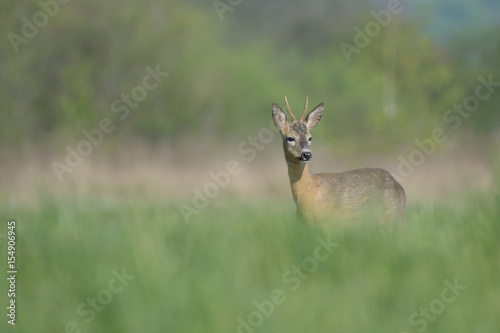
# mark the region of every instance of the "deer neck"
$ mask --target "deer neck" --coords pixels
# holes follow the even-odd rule
[[[313,201],[316,196],[317,189],[310,172],[308,164],[300,163],[296,163],[287,161],[288,167],[288,171],[292,193],[295,202],[298,207],[301,207],[308,204],[312,199]]]

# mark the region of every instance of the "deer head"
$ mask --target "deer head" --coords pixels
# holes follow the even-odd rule
[[[312,155],[310,147],[312,139],[310,132],[312,128],[316,127],[320,120],[323,112],[324,104],[322,103],[317,106],[306,116],[308,104],[308,98],[306,97],[305,107],[299,120],[297,121],[290,108],[287,98],[285,97],[286,107],[292,121],[289,122],[285,114],[279,106],[274,102],[272,106],[272,115],[275,126],[280,130],[283,140],[283,146],[287,162],[296,163],[307,163],[312,159]]]

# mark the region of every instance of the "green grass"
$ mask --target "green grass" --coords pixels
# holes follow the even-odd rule
[[[382,228],[328,230],[331,241],[339,245],[331,254],[321,249],[322,261],[313,259],[319,238],[327,240],[326,230],[301,225],[287,206],[249,203],[234,199],[223,206],[211,205],[188,224],[184,223],[174,203],[144,203],[125,200],[101,205],[97,199],[86,202],[45,199],[36,210],[1,207],[2,233],[6,232],[6,220],[17,220],[17,326],[7,325],[4,313],[0,325],[0,332],[66,332],[94,332],[383,332],[424,332],[423,316],[414,317],[419,324],[412,326],[408,319],[414,312],[432,305],[441,313],[427,323],[426,332],[497,332],[500,327],[500,220],[498,210],[500,199],[491,196],[471,195],[461,205],[409,206],[408,211],[408,228],[392,233]],[[455,279],[466,288],[448,304],[439,301],[448,281],[453,283]],[[123,269],[133,278],[116,293],[109,292],[114,270],[120,273]],[[90,307],[83,305],[84,315],[76,311],[89,298],[99,296],[108,303],[91,315]],[[304,264],[311,270],[300,277],[292,271],[294,265]],[[0,239],[2,271],[6,266],[6,239]],[[249,315],[258,328],[238,328],[240,318],[248,322]],[[0,281],[3,310],[6,305],[6,279]],[[265,315],[259,315],[254,301],[264,307]],[[271,298],[278,299],[280,304],[269,305]]]

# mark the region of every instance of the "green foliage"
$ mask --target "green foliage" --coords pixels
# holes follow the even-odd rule
[[[415,138],[428,134],[441,120],[443,112],[466,96],[475,83],[478,68],[473,68],[443,52],[443,47],[424,35],[416,21],[403,15],[396,17],[348,64],[339,47],[341,41],[353,43],[353,26],[363,28],[373,17],[369,15],[359,17],[359,13],[369,13],[371,4],[336,5],[315,1],[306,7],[297,1],[289,5],[244,2],[225,13],[225,21],[220,21],[212,6],[153,0],[143,2],[90,0],[60,5],[58,12],[25,44],[20,44],[17,54],[7,38],[0,46],[2,76],[0,106],[0,139],[5,143],[56,138],[62,147],[82,139],[81,131],[96,128],[103,117],[112,119],[117,128],[105,142],[115,142],[140,137],[152,142],[163,140],[174,142],[182,138],[205,136],[205,140],[220,141],[253,132],[269,124],[271,102],[283,103],[284,94],[289,96],[294,111],[299,113],[306,94],[313,105],[325,101],[325,118],[318,129],[330,145],[361,149],[390,150],[407,145]],[[113,102],[142,83],[148,65],[169,72],[169,76],[131,111],[126,120],[120,120],[112,108]],[[2,6],[0,26],[3,32],[21,34],[25,17],[31,21],[33,14],[42,10],[38,2],[27,4],[8,0]],[[464,124],[491,131],[498,127],[496,96],[483,105],[481,114]],[[497,51],[488,48],[481,63],[481,73],[494,71]],[[456,43],[471,51],[475,37]],[[343,13],[356,13],[356,21],[348,20]],[[336,18],[324,17],[326,12],[333,12]]]
[[[111,202],[92,200],[50,199],[46,193],[37,210],[1,206],[2,222],[14,217],[17,222],[17,328],[21,331],[63,332],[66,323],[73,321],[84,332],[127,332],[150,331],[189,332],[237,332],[238,317],[248,320],[249,315],[257,309],[254,303],[268,301],[273,290],[281,290],[286,299],[275,307],[256,332],[330,332],[334,331],[415,332],[422,327],[409,324],[410,315],[430,306],[432,301],[441,298],[447,281],[468,287],[432,321],[428,321],[427,332],[473,331],[477,327],[492,333],[500,323],[495,311],[499,306],[499,283],[500,226],[495,218],[496,205],[489,196],[466,196],[463,204],[427,207],[415,205],[408,208],[408,228],[391,233],[384,229],[337,228],[330,230],[330,241],[339,245],[308,274],[302,267],[303,278],[292,272],[294,265],[302,266],[305,260],[310,263],[319,244],[318,239],[329,240],[324,230],[299,224],[288,205],[260,203],[258,208],[238,200],[228,200],[209,207],[187,225],[179,215],[176,205],[127,199]],[[101,291],[108,288],[114,270],[121,273],[122,269],[134,278],[90,319],[91,315],[78,313],[77,308],[89,298],[106,299]],[[0,288],[6,290],[6,279],[1,279]],[[3,268],[6,256],[1,257]]]
[[[500,68],[498,65],[498,60],[500,56],[500,28],[493,28],[469,33],[466,37],[460,36],[455,39],[451,50],[454,67],[462,69],[469,68],[469,71],[457,71],[459,77],[469,94],[473,94],[477,81],[472,81],[468,80],[467,76],[477,77],[482,76],[486,79],[490,74],[494,82],[500,82]],[[497,131],[500,123],[500,113],[498,107],[500,104],[500,95],[497,90],[486,100],[482,101],[478,111],[470,118],[468,127],[474,130],[475,134],[487,137],[489,133]]]

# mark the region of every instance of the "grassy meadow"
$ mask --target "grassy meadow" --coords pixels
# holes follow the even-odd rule
[[[173,333],[343,333],[500,332],[500,111],[500,1],[374,1],[271,1],[57,0],[1,1],[0,30],[4,37],[0,47],[0,192],[0,333],[116,333],[164,332]],[[325,104],[324,116],[313,132],[314,172],[336,172],[369,166],[386,168],[394,174],[405,159],[407,176],[400,173],[408,197],[407,226],[391,232],[371,221],[362,226],[322,228],[304,225],[296,219],[281,143],[270,115],[273,101],[284,108],[284,95],[298,117],[308,95],[309,107]],[[225,171],[234,177],[186,221],[179,208],[193,204],[194,189],[206,189],[211,173]],[[9,295],[7,222],[16,221],[16,265],[15,298]],[[10,299],[16,302],[16,326],[7,323]],[[497,158],[497,172],[490,162]]]
[[[108,202],[92,196],[82,199],[55,197],[49,192],[40,191],[38,204],[29,208],[13,205],[0,207],[3,233],[7,230],[6,221],[15,218],[17,238],[16,326],[7,325],[5,315],[0,324],[2,332],[79,332],[414,332],[497,332],[500,325],[500,221],[498,192],[463,195],[460,201],[427,205],[413,203],[408,206],[407,227],[390,233],[382,227],[360,228],[319,228],[306,226],[297,221],[289,202],[275,203],[265,198],[250,200],[224,194],[187,224],[179,212],[178,199],[140,200],[132,196]],[[6,279],[1,279],[0,286],[3,294],[7,287]],[[2,251],[6,251],[6,238],[0,238]],[[0,261],[5,268],[6,254],[2,254]]]

